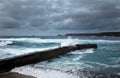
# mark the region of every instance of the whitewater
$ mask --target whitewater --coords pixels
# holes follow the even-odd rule
[[[94,43],[98,45],[98,49],[92,49],[78,50],[67,54],[62,56],[59,56],[59,58],[52,59],[48,61],[45,61],[41,62],[31,65],[24,66],[13,69],[11,72],[16,72],[27,75],[31,75],[38,78],[62,78],[88,78],[84,76],[78,76],[77,73],[80,70],[87,69],[97,71],[95,70],[103,71],[107,71],[116,73],[120,73],[120,38],[118,37],[86,37],[75,37],[67,39],[67,37],[62,37],[54,36],[56,37],[51,36],[47,37],[49,36],[44,37],[40,36],[42,37],[4,37],[0,37],[0,59],[3,59],[12,57],[22,55],[33,52],[46,50],[55,48],[69,45],[82,44]],[[33,72],[28,72],[28,71],[32,71]],[[52,77],[51,74],[54,74]]]

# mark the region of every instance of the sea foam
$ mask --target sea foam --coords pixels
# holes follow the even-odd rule
[[[8,41],[3,40],[1,41],[0,42],[0,46],[5,46],[9,44],[12,44],[13,42],[8,40]]]
[[[48,69],[38,68],[37,68],[30,66],[22,66],[24,67],[19,67],[12,70],[10,71],[13,72],[17,72],[21,74],[33,76],[39,78],[79,78],[79,77],[72,75],[74,74],[66,73],[61,71]]]
[[[61,47],[68,46],[73,46],[79,43],[77,41],[76,39],[72,39],[72,37],[70,36],[68,36],[68,39],[67,39],[62,42],[61,43]]]
[[[71,54],[81,54],[90,53],[94,53],[94,49],[87,49],[83,50],[78,50],[68,53]]]

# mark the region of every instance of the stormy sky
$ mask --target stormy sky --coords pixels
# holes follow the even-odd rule
[[[120,31],[120,0],[0,0],[0,35],[52,35],[68,33],[85,32],[92,32],[111,31]]]

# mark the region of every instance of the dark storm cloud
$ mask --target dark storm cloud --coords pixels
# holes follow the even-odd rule
[[[0,0],[0,29],[4,28],[5,29],[12,29],[16,28],[20,29],[25,28],[31,29],[34,28],[44,30],[54,29],[55,30],[71,30],[75,31],[82,30],[104,30],[109,31],[120,30],[120,0]]]

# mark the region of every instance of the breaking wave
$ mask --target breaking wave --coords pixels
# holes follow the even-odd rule
[[[68,39],[64,40],[66,41],[61,42],[61,47],[68,46],[73,46],[77,44],[78,44],[77,39],[72,39],[71,35],[70,37],[69,35]]]
[[[22,45],[26,43],[42,43],[40,44],[45,43],[61,44],[62,46],[69,45],[73,45],[79,43],[106,43],[104,42],[109,43],[120,43],[120,40],[88,40],[84,39],[86,40],[78,39],[48,39],[34,38],[0,38],[0,46],[6,46],[11,44],[11,45],[15,44],[13,45],[17,44],[18,45],[22,44]]]
[[[7,45],[12,46],[17,46],[21,47],[19,46],[24,47],[42,47],[40,48],[45,47],[54,46],[61,45],[58,43],[38,43],[26,42],[22,42],[18,41],[20,42],[16,41],[14,41],[10,44]]]
[[[65,39],[47,39],[35,38],[1,38],[0,41],[19,41],[26,42],[39,43],[52,43],[57,42],[55,43],[60,43],[64,40],[67,40]]]

